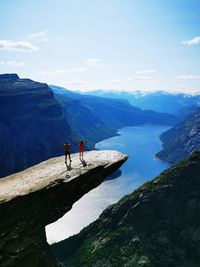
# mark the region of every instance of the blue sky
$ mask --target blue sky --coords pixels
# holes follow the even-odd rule
[[[20,77],[29,78],[39,81],[62,86],[74,90],[111,89],[132,91],[137,90],[160,90],[192,92],[200,92],[200,0],[70,0],[44,0],[40,1],[30,0],[0,0],[0,73],[18,73]]]

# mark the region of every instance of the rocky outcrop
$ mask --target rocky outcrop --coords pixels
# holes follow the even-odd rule
[[[0,177],[2,177],[22,170],[28,167],[36,164],[51,157],[61,155],[63,152],[63,144],[66,138],[71,139],[71,130],[63,115],[61,107],[55,99],[53,94],[49,87],[46,84],[37,82],[27,79],[20,79],[17,74],[4,74],[0,76],[0,159]]]
[[[128,156],[115,151],[93,151],[85,153],[84,161],[79,161],[78,154],[72,154],[72,162],[67,171],[64,161],[64,157],[53,158],[21,172],[4,178],[0,180],[0,267],[55,267],[62,266],[55,258],[51,252],[49,246],[46,241],[45,230],[45,226],[53,222],[62,216],[71,209],[72,205],[80,198],[89,191],[100,184],[104,178],[119,168],[126,160]]]
[[[184,267],[200,267],[200,196],[199,192],[200,184],[200,151],[192,154],[189,159],[178,164],[165,171],[159,176],[152,181],[148,182],[132,193],[124,197],[117,203],[108,207],[96,221],[84,229],[79,234],[52,246],[53,251],[62,262],[68,267],[116,267],[120,266],[129,267],[175,267],[179,266]]]
[[[163,148],[156,156],[161,159],[165,161],[167,161],[171,163],[175,163],[181,160],[186,158],[189,155],[196,150],[200,149],[200,108],[195,108],[185,120],[176,126],[161,134],[160,138],[163,143]]]

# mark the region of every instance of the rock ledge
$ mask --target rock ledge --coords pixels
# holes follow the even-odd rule
[[[64,161],[64,157],[53,158],[21,172],[6,177],[0,180],[0,247],[0,267],[19,267],[27,266],[38,267],[53,267],[61,266],[59,262],[53,256],[46,241],[45,228],[46,225],[58,219],[71,209],[72,205],[85,194],[100,184],[104,178],[112,173],[116,170],[125,162],[128,156],[116,151],[92,151],[84,153],[84,161],[80,162],[78,154],[73,154],[71,168],[66,169]]]

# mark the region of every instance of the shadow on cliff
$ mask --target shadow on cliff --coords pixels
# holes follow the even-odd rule
[[[116,179],[122,175],[122,171],[119,169],[105,179],[104,181],[106,181]]]
[[[87,162],[82,158],[80,158],[81,164],[82,162],[83,167],[86,167],[87,166]]]

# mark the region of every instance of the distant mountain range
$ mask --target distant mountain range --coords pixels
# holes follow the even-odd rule
[[[147,266],[150,267],[167,267],[188,266],[198,267],[200,262],[200,241],[199,237],[200,227],[200,211],[199,207],[200,199],[199,189],[200,183],[199,175],[200,171],[200,152],[195,152],[190,158],[165,171],[152,181],[148,182],[132,193],[124,197],[117,203],[108,207],[96,221],[85,228],[78,234],[56,244],[52,245],[52,250],[59,260],[69,267],[80,267],[84,266],[91,267],[97,266],[106,267],[116,267],[120,266],[135,267]]]
[[[121,127],[137,125],[152,124],[159,125],[157,124],[168,125],[174,125],[180,120],[175,116],[164,113],[160,113],[148,110],[142,110],[139,108],[132,106],[127,100],[119,99],[111,99],[104,97],[100,97],[89,95],[74,93],[63,88],[55,86],[50,86],[54,92],[56,98],[59,102],[65,109],[65,114],[69,114],[68,109],[67,101],[69,101],[69,98],[76,100],[77,105],[72,106],[74,110],[78,111],[78,104],[80,102],[88,108],[96,116],[109,128],[116,130]],[[76,114],[72,110],[70,113],[72,116]],[[85,121],[87,118],[85,115]]]
[[[200,149],[200,108],[191,108],[190,111],[189,115],[181,122],[177,125],[172,128],[161,134],[160,138],[163,143],[163,148],[156,156],[165,161],[172,162],[170,163],[175,163],[181,160],[186,158],[189,155],[196,150]]]
[[[63,154],[63,143],[67,141],[75,141],[78,139],[87,139],[89,148],[94,148],[95,143],[116,134],[117,129],[126,126],[148,124],[160,124],[175,125],[179,120],[176,116],[167,114],[162,114],[151,111],[144,111],[131,105],[125,100],[109,99],[100,97],[83,95],[71,92],[65,89],[53,86],[50,87],[46,84],[33,81],[29,79],[20,79],[17,74],[2,74],[0,77],[0,148],[1,152],[0,157],[1,166],[0,171],[0,177],[15,173],[49,158]],[[72,151],[77,150],[77,145],[73,144]]]
[[[200,105],[200,94],[194,95],[187,94],[183,93],[171,93],[164,91],[146,92],[138,91],[134,91],[133,93],[122,91],[121,92],[117,91],[112,91],[97,90],[93,91],[89,91],[85,93],[87,94],[94,95],[104,97],[116,99],[117,98],[126,99],[131,104],[136,107],[147,110],[153,110],[158,112],[173,113],[174,113],[181,109],[192,106],[196,106]]]

